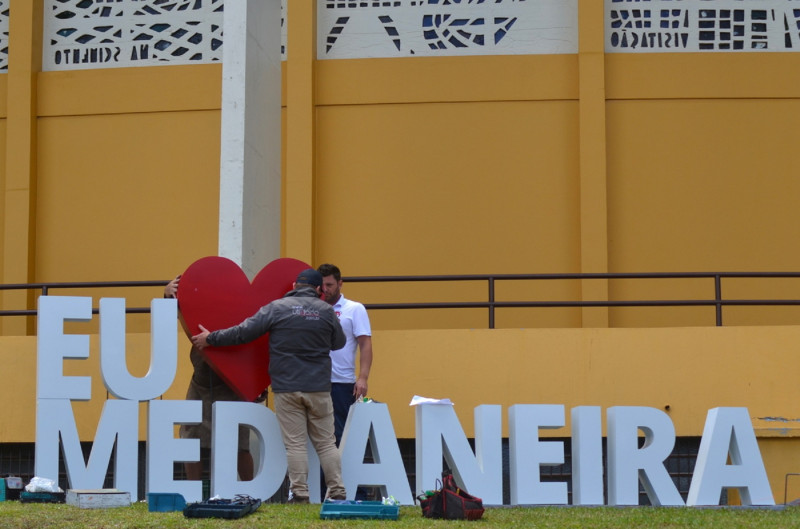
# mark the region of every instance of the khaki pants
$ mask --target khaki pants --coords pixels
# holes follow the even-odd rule
[[[275,410],[287,453],[290,487],[294,496],[308,498],[308,475],[307,440],[309,438],[319,457],[322,469],[324,473],[329,496],[336,498],[345,498],[345,489],[342,482],[340,453],[335,444],[333,410],[330,392],[281,392],[274,395]]]

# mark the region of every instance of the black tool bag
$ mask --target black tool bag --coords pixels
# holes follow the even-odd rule
[[[481,499],[471,495],[457,486],[451,473],[443,473],[441,484],[441,488],[434,491],[432,495],[419,497],[423,517],[459,520],[479,520],[485,511]],[[437,479],[437,486],[441,483]]]

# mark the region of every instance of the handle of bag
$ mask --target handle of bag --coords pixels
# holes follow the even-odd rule
[[[423,491],[417,496],[417,500],[421,502],[430,498],[436,493],[441,491],[443,487],[442,481],[437,478],[435,484],[435,488],[431,491]],[[427,496],[427,492],[432,492],[431,496]]]

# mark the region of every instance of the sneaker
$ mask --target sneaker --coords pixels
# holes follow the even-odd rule
[[[338,501],[342,501],[346,500],[346,494],[338,494],[334,495],[331,495],[330,494],[329,499]]]
[[[288,499],[287,503],[290,504],[310,504],[309,497],[301,496],[295,496],[293,495],[292,497]]]

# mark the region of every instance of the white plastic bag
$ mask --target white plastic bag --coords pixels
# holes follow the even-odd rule
[[[63,492],[63,490],[58,486],[56,482],[48,478],[34,477],[25,487],[26,492]]]

